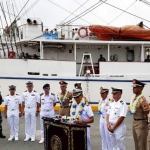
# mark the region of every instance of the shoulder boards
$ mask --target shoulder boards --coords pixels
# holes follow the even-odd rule
[[[85,99],[85,105],[88,106],[89,106],[89,104],[88,100]]]
[[[113,102],[115,101],[111,98],[110,97],[109,102]]]
[[[40,96],[44,95],[44,93],[41,93]]]
[[[36,92],[35,89],[34,92]]]
[[[24,92],[28,92],[26,91],[28,90],[24,91]]]
[[[120,103],[124,104],[124,103],[121,99]]]
[[[15,94],[18,95],[20,94]]]
[[[51,95],[55,96],[54,92],[53,94],[52,92]]]
[[[9,96],[9,94],[5,95],[8,96]]]

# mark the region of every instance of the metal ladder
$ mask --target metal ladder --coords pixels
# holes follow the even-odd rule
[[[82,68],[84,64],[85,61],[86,64],[90,62],[92,67],[93,75],[95,78],[95,73],[94,69],[93,64],[91,53],[83,53],[82,60],[79,73],[79,76],[81,76]],[[89,71],[91,70],[88,70],[88,65],[87,68],[86,75],[87,73],[91,74]],[[88,60],[88,58],[89,58],[89,59]]]

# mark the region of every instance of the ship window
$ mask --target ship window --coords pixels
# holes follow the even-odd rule
[[[57,76],[57,74],[51,74],[51,76]]]
[[[28,72],[28,75],[40,75],[40,73],[38,72]]]
[[[43,76],[48,76],[48,74],[43,74]]]

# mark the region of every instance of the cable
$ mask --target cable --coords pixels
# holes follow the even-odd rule
[[[109,25],[110,24],[118,18],[124,13],[124,11],[121,13],[110,22],[106,25]],[[127,11],[130,7],[134,5],[137,0],[136,0],[128,7],[127,8],[125,11]]]
[[[91,14],[92,14],[99,19],[107,24],[107,22],[94,13],[92,11]],[[80,3],[75,0],[74,1],[80,5],[82,5]],[[82,6],[83,8],[88,9],[86,7]]]
[[[73,14],[78,10],[90,0],[85,1],[82,5],[81,5],[73,12],[65,19],[61,22],[64,22],[66,20]]]
[[[25,12],[22,13],[24,14],[20,14],[22,15],[18,18],[21,19],[28,11],[29,13],[30,9],[32,9],[39,1],[40,0],[36,0]]]
[[[50,2],[62,9],[71,14],[71,12],[59,5],[55,3],[50,0],[47,0]],[[84,19],[81,19],[84,21],[90,24],[91,24],[91,23]],[[75,14],[74,16],[76,16]]]
[[[115,6],[108,3],[102,0],[105,4],[106,4],[119,10],[131,15],[138,18],[148,22],[150,22],[149,20],[143,18],[131,13],[124,10]]]

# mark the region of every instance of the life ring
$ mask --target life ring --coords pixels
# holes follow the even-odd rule
[[[86,27],[81,27],[78,31],[78,35],[82,38],[86,37],[87,35],[88,37],[88,31]],[[84,34],[82,33],[83,29],[85,33]]]

